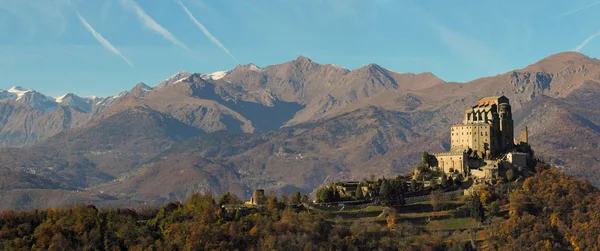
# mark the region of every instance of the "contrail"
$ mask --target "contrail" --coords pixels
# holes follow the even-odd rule
[[[82,24],[96,39],[100,44],[112,53],[122,58],[129,66],[133,68],[135,66],[123,55],[122,55],[120,51],[113,46],[110,42],[105,39],[81,16],[79,12],[77,12],[77,14]]]
[[[177,2],[179,3],[188,16],[195,24],[204,34],[207,37],[216,45],[225,51],[231,58],[237,62],[239,62],[237,60],[222,43],[211,34],[206,27],[197,20],[189,10],[182,2],[178,0]]]
[[[558,18],[573,14],[574,13],[578,12],[585,9],[589,8],[596,5],[600,4],[600,1],[599,1],[592,3],[582,7],[576,9],[565,13],[557,16],[554,18]]]
[[[122,0],[121,2],[125,4],[133,10],[139,19],[146,27],[159,34],[174,44],[183,48],[186,50],[190,50],[186,45],[181,42],[171,33],[166,29],[159,24],[148,15],[137,3],[132,0]]]
[[[590,42],[595,38],[599,36],[600,36],[600,31],[592,35],[585,40],[578,46],[574,49],[574,51],[579,52]]]

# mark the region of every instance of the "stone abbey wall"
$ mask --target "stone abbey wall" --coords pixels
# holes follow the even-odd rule
[[[451,126],[450,138],[451,148],[450,152],[444,153],[436,153],[429,166],[437,167],[447,173],[458,171],[466,175],[470,174],[484,178],[491,178],[496,177],[501,174],[501,166],[490,164],[496,160],[507,157],[508,163],[513,163],[517,166],[524,165],[526,155],[507,153],[515,146],[514,129],[511,107],[509,103],[509,99],[504,96],[498,96],[494,97],[488,97],[480,99],[476,105],[465,110],[464,113],[463,123]],[[527,133],[525,128],[521,141],[526,143],[527,139]],[[477,153],[475,158],[474,153]]]
[[[460,124],[452,126],[451,131],[451,151],[460,151],[460,152],[468,150],[469,148],[477,152],[479,156],[483,156],[482,154],[490,155],[489,151],[493,146],[497,146],[495,140],[496,136],[490,124],[480,123],[482,124]]]

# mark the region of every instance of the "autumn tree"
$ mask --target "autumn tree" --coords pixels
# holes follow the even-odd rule
[[[499,201],[497,200],[492,202],[491,202],[489,206],[489,211],[490,218],[497,215],[500,209],[499,205]]]

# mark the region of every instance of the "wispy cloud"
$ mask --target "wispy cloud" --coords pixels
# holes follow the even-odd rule
[[[557,16],[554,18],[559,18],[570,15],[575,13],[586,9],[594,6],[600,4],[600,1],[597,1],[592,3],[570,11]]]
[[[100,44],[112,53],[122,58],[129,66],[133,68],[134,66],[129,59],[122,55],[120,51],[113,46],[110,42],[105,39],[81,16],[79,12],[77,12],[77,14],[82,24],[94,37]]]
[[[439,37],[441,42],[466,62],[482,69],[484,69],[490,73],[497,73],[502,71],[506,71],[510,69],[510,64],[506,58],[494,51],[494,50],[478,39],[459,32],[451,28],[440,22],[427,12],[416,5],[407,6],[429,26],[436,32]]]
[[[190,50],[187,46],[181,42],[170,32],[159,24],[148,15],[137,3],[132,0],[121,0],[122,4],[123,3],[132,10],[133,10],[139,19],[146,27],[159,34],[174,44],[186,50]]]
[[[238,62],[237,60],[221,42],[211,34],[207,28],[201,23],[197,20],[189,10],[181,1],[177,1],[181,6],[188,16],[194,23],[204,34],[207,37],[216,45],[227,53],[234,61]]]
[[[598,32],[590,36],[585,40],[578,46],[574,49],[574,51],[579,52],[590,42],[597,37],[599,37],[600,35],[600,31],[598,31]]]

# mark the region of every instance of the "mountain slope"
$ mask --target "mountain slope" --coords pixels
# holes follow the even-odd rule
[[[575,53],[562,53],[551,56],[525,68],[465,83],[446,83],[429,74],[398,74],[373,64],[350,71],[339,66],[318,64],[304,57],[282,64],[260,68],[254,65],[241,65],[230,71],[207,74],[178,73],[153,88],[141,83],[131,90],[106,100],[106,109],[91,116],[71,106],[62,106],[49,113],[40,111],[11,99],[0,102],[0,108],[6,115],[0,121],[5,128],[24,128],[7,130],[3,135],[7,141],[11,136],[31,143],[41,130],[29,127],[32,120],[39,121],[46,116],[56,116],[47,121],[66,121],[62,123],[49,122],[37,128],[52,128],[57,135],[28,149],[0,148],[0,157],[11,176],[21,171],[48,179],[28,178],[31,184],[19,181],[7,189],[21,196],[22,191],[65,190],[64,197],[73,196],[74,200],[85,198],[107,205],[133,205],[149,201],[158,202],[186,197],[192,191],[221,191],[230,190],[247,197],[254,187],[289,193],[298,190],[309,192],[322,184],[338,180],[361,179],[373,174],[391,176],[408,171],[424,151],[439,152],[448,150],[449,126],[462,120],[463,111],[484,96],[505,95],[511,100],[517,135],[521,126],[529,126],[530,143],[538,154],[570,174],[588,178],[594,184],[600,184],[600,163],[598,146],[600,135],[600,61]],[[71,188],[88,189],[83,197],[70,194]],[[110,199],[98,199],[100,195],[110,196]]]

